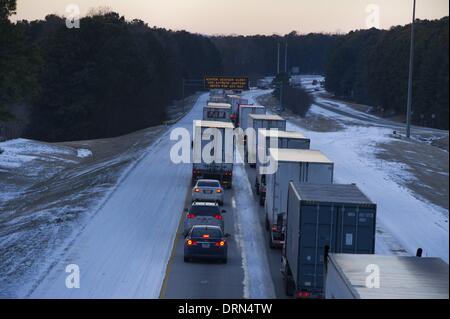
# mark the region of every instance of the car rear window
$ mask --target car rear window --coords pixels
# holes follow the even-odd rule
[[[197,227],[192,230],[191,237],[198,238],[196,237],[201,237],[206,234],[208,234],[210,238],[220,238],[224,237],[221,235],[223,235],[221,230],[217,228],[206,228],[200,227],[202,228]]]
[[[219,187],[219,183],[218,182],[208,181],[199,181],[197,184],[198,187]]]
[[[192,206],[190,210],[190,213],[192,213],[198,216],[213,216],[217,214],[220,214],[220,210],[218,206]]]

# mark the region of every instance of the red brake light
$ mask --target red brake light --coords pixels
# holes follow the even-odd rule
[[[215,216],[214,214],[214,218],[218,220],[222,220],[223,219],[222,215],[218,214],[216,214]]]
[[[204,234],[203,233],[202,238],[208,238],[211,236],[208,234]]]
[[[220,189],[216,189],[216,190],[217,193],[221,193],[223,191]]]
[[[307,298],[311,297],[311,293],[306,291],[299,291],[297,292],[296,293],[296,298]]]
[[[188,220],[189,219],[191,219],[196,217],[195,214],[189,213],[187,215]]]
[[[225,241],[224,240],[220,240],[222,241],[216,242],[216,246],[223,247],[225,245]]]
[[[196,193],[200,192],[200,189],[199,188],[195,188],[194,191],[194,192],[198,192]]]

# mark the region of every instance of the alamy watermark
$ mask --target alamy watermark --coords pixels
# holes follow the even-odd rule
[[[66,277],[65,284],[67,289],[73,289],[75,288],[78,289],[80,288],[80,269],[78,265],[76,264],[70,264],[66,266],[65,271],[65,272],[70,274]]]
[[[244,131],[242,128],[228,129],[221,129],[212,127],[202,128],[196,126],[194,121],[193,133],[193,137],[188,129],[184,128],[174,128],[170,134],[170,139],[175,142],[170,151],[170,158],[172,162],[176,164],[185,163],[204,164],[241,163],[259,164],[259,174],[272,174],[276,172],[278,165],[274,158],[266,154],[269,148],[278,149],[278,139],[276,136],[277,129],[273,129],[267,130],[272,132],[268,138],[264,136],[259,135],[255,129],[249,128]]]
[[[66,18],[65,23],[67,28],[70,29],[76,28],[76,29],[80,28],[80,7],[76,4],[68,4],[65,8]]]
[[[365,21],[366,26],[368,29],[373,28],[381,29],[380,16],[380,6],[376,4],[368,4],[365,9],[365,12],[368,14]]]

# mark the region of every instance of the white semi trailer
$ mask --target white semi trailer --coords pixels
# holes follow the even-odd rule
[[[231,120],[231,105],[228,103],[222,103],[208,102],[208,104],[207,105],[203,107],[203,120],[208,121],[221,121],[230,122]]]
[[[233,132],[234,128],[233,124],[229,122],[211,121],[194,120],[193,150],[192,185],[199,179],[208,178],[219,180],[224,187],[231,188],[232,184],[234,152],[234,139]]]
[[[276,129],[286,131],[286,120],[281,117],[277,115],[263,114],[249,114],[248,119],[248,126],[254,129],[254,135],[251,140],[247,135],[246,151],[248,154],[247,158],[250,163],[250,167],[256,167],[256,156],[258,140],[257,137],[259,129],[265,129],[267,130],[272,129]]]
[[[449,300],[449,266],[441,258],[410,256],[384,256],[368,254],[340,254],[330,253],[325,259],[326,266],[325,277],[325,298],[330,299],[444,299]],[[376,270],[379,277],[378,281],[371,280],[367,283],[366,279],[370,273],[375,273]]]
[[[238,126],[244,130],[245,131],[249,126],[249,115],[252,114],[259,114],[264,115],[266,112],[265,107],[258,105],[240,105],[239,107]]]
[[[333,179],[334,163],[321,152],[317,150],[287,149],[275,149],[269,148],[270,161],[276,164],[277,169],[274,174],[266,174],[266,198],[265,202],[266,228],[270,233],[270,248],[282,246],[284,242],[284,222],[286,217],[288,194],[289,181],[301,183],[322,184],[333,184]]]
[[[310,149],[310,139],[305,137],[302,133],[290,131],[270,130],[261,129],[258,133],[258,151],[256,155],[256,171],[255,186],[256,194],[259,195],[260,201],[260,205],[264,205],[266,192],[266,175],[261,173],[261,167],[266,165],[269,156],[268,151],[270,147],[281,149]],[[271,140],[276,139],[277,145],[270,145]],[[261,159],[260,154],[264,154]],[[265,140],[265,143],[260,142]]]

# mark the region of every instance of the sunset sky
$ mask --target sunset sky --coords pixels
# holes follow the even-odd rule
[[[410,22],[412,14],[412,0],[258,0],[70,0],[17,0],[17,15],[12,18],[13,21],[24,19],[31,20],[44,18],[47,14],[52,13],[66,15],[65,9],[68,4],[77,4],[83,17],[91,8],[108,7],[124,16],[129,20],[136,18],[143,20],[152,26],[157,26],[175,30],[183,29],[192,32],[207,34],[285,34],[294,30],[299,33],[320,32],[347,32],[351,30],[366,28],[369,14],[366,10],[371,3],[379,7],[379,26],[385,30],[393,25],[402,25]],[[417,19],[434,19],[449,15],[449,5],[448,0],[417,0]]]

